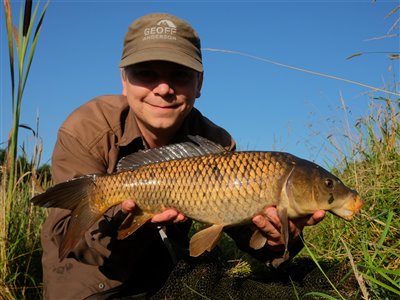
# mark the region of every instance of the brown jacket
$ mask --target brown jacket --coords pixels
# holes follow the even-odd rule
[[[155,226],[144,226],[133,235],[124,240],[117,240],[115,236],[121,217],[120,206],[112,208],[86,232],[84,238],[66,259],[59,261],[58,248],[69,221],[70,211],[62,209],[49,209],[49,215],[43,226],[42,233],[44,285],[44,299],[82,299],[86,298],[101,299],[106,297],[101,294],[114,290],[119,290],[119,296],[125,291],[132,293],[152,292],[160,287],[168,275],[173,266],[170,256]],[[114,172],[119,159],[130,153],[143,149],[143,142],[133,114],[124,96],[111,95],[95,98],[77,109],[69,116],[60,128],[52,159],[52,171],[56,183],[86,174]],[[174,142],[181,141],[187,134],[200,135],[216,142],[232,150],[235,145],[230,135],[223,129],[212,123],[194,108],[186,119]],[[186,238],[188,226],[182,225],[169,228],[171,235]]]

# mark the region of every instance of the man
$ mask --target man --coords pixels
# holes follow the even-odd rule
[[[193,107],[196,98],[200,97],[203,78],[203,70],[199,38],[191,26],[183,20],[168,14],[152,14],[141,17],[130,25],[125,37],[121,61],[122,95],[115,95],[98,97],[81,106],[71,114],[60,128],[52,159],[53,174],[56,183],[87,174],[114,172],[119,159],[140,149],[153,148],[184,140],[187,135],[199,135],[218,143],[230,150],[235,149],[235,144],[228,132],[214,124]],[[44,290],[44,299],[109,299],[130,295],[151,294],[161,287],[173,267],[171,256],[156,225],[166,226],[166,233],[173,243],[186,245],[190,222],[179,211],[168,209],[155,216],[148,225],[143,226],[134,234],[123,240],[116,240],[117,230],[127,213],[134,211],[135,203],[129,198],[120,205],[112,208],[86,232],[84,237],[64,260],[59,260],[58,249],[70,219],[70,211],[62,209],[51,209],[42,231]],[[235,229],[228,233],[237,241],[238,246],[263,261],[282,255],[283,249],[279,231],[280,223],[275,207],[267,207],[263,213],[253,218],[254,224],[267,235],[268,241],[262,250],[250,250],[248,244],[251,232],[250,227]],[[298,237],[304,225],[313,225],[323,218],[324,212],[320,211],[310,217],[291,224],[291,247],[294,253],[302,248]]]

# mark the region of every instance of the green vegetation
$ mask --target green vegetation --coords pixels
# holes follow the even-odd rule
[[[8,209],[1,212],[0,229],[1,238],[0,243],[0,299],[41,299],[41,294],[42,277],[41,264],[40,231],[41,225],[47,213],[42,209],[30,205],[29,200],[35,193],[42,190],[49,182],[49,167],[45,166],[40,170],[36,170],[36,166],[32,163],[28,163],[24,156],[17,159],[16,164],[18,181],[16,183],[13,200],[11,203],[5,203],[7,200],[6,193],[7,177],[5,161],[2,162],[1,173],[1,193],[0,206]],[[41,182],[44,183],[42,188]]]
[[[331,137],[330,141],[340,155],[332,171],[346,183],[357,190],[365,202],[362,212],[353,222],[346,222],[330,215],[317,226],[308,227],[305,231],[306,248],[300,253],[297,259],[311,258],[319,265],[326,262],[346,262],[357,280],[358,290],[352,292],[355,299],[359,299],[362,295],[366,299],[392,299],[400,296],[400,206],[397,202],[400,198],[400,99],[380,98],[371,98],[370,114],[347,127],[345,135],[336,140]],[[29,199],[35,194],[42,191],[52,183],[48,166],[39,167],[41,144],[37,130],[33,131],[37,141],[34,154],[31,159],[25,154],[17,158],[17,143],[22,95],[47,5],[44,8],[34,31],[33,40],[30,36],[35,22],[37,5],[32,16],[26,5],[24,18],[21,10],[19,29],[13,34],[10,6],[8,1],[4,1],[9,42],[12,85],[13,121],[8,148],[0,151],[0,205],[1,209],[0,222],[0,299],[41,299],[40,227],[46,215],[45,209],[30,206]],[[234,267],[227,272],[228,276],[245,277],[255,271],[251,264],[233,247],[226,251],[240,258]],[[336,292],[334,296],[315,291],[314,296],[330,299],[343,298],[340,285],[332,283]],[[18,80],[14,81],[14,59],[18,61]],[[17,57],[14,57],[14,45],[16,45]],[[26,60],[27,49],[31,49]],[[320,272],[325,273],[322,267]]]
[[[392,299],[394,295],[400,296],[400,206],[398,202],[400,198],[400,103],[399,99],[394,101],[384,98],[377,98],[371,100],[370,114],[356,122],[352,131],[346,130],[346,138],[342,139],[348,142],[343,147],[351,151],[343,151],[332,138],[331,142],[342,156],[333,172],[349,185],[354,187],[360,194],[365,202],[361,215],[352,222],[343,222],[330,215],[320,224],[306,229],[306,238],[308,246],[317,260],[350,260],[354,271],[360,276],[360,285],[366,285],[363,295],[373,299]]]
[[[40,264],[39,231],[45,212],[29,204],[29,200],[37,191],[38,182],[48,180],[37,176],[36,168],[40,161],[41,145],[36,134],[36,144],[34,156],[29,164],[25,155],[17,160],[18,136],[19,128],[23,127],[19,122],[23,95],[29,72],[33,59],[47,5],[43,9],[41,14],[36,21],[39,3],[35,7],[32,13],[32,1],[26,1],[20,12],[18,27],[13,26],[13,22],[10,4],[9,0],[4,0],[4,7],[8,40],[11,86],[12,114],[13,118],[11,130],[9,136],[7,150],[2,152],[0,202],[1,211],[0,220],[0,296],[4,299],[40,298],[41,271]]]

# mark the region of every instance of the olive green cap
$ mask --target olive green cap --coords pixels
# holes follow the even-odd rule
[[[167,61],[183,65],[199,72],[203,71],[200,41],[199,36],[189,23],[175,16],[165,13],[153,13],[141,17],[133,22],[129,27],[124,39],[124,43],[122,55],[119,67],[124,67],[141,62],[158,60]]]

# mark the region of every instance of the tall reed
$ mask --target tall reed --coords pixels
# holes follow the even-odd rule
[[[22,292],[14,290],[21,275],[25,277],[27,266],[31,257],[28,253],[21,253],[21,250],[28,248],[32,241],[30,231],[30,220],[32,209],[27,200],[32,195],[26,195],[26,191],[32,191],[24,186],[30,182],[26,180],[32,173],[32,168],[28,169],[26,165],[20,163],[24,160],[18,160],[18,136],[20,125],[20,115],[24,91],[35,52],[46,11],[49,3],[44,6],[39,17],[37,15],[40,4],[38,1],[32,13],[32,1],[27,0],[21,6],[19,17],[18,27],[14,26],[11,8],[9,0],[4,0],[4,6],[8,43],[10,71],[12,112],[12,125],[9,136],[5,160],[1,167],[1,192],[0,205],[1,209],[0,224],[0,294],[4,299],[25,298],[25,288]],[[23,273],[20,268],[25,268]],[[18,293],[19,297],[15,297]]]

